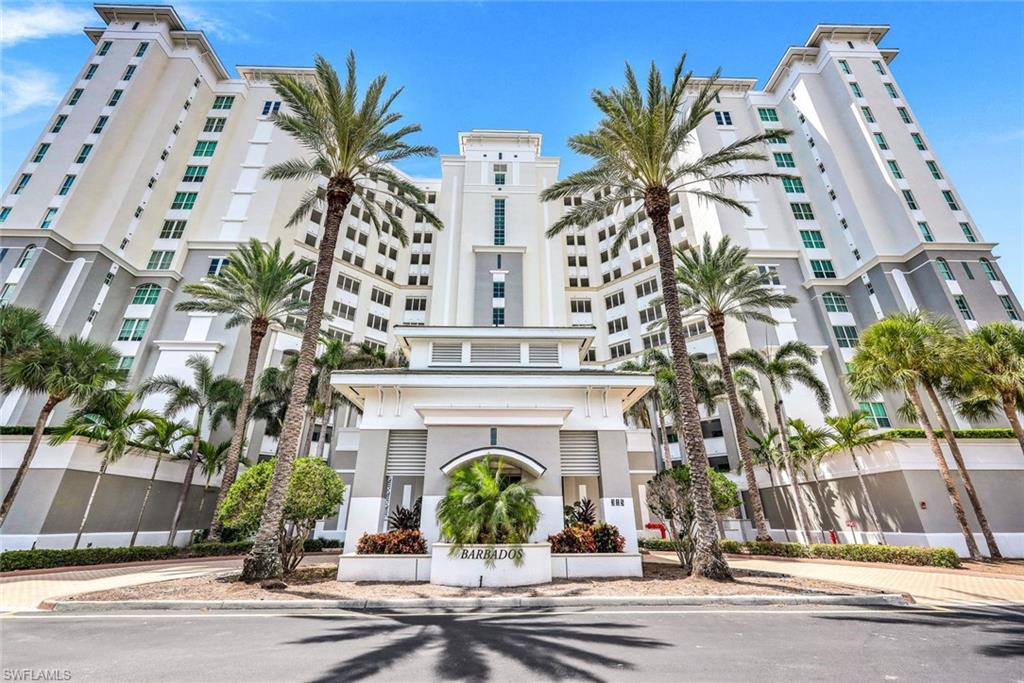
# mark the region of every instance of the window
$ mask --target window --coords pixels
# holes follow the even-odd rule
[[[814,248],[821,249],[825,248],[825,244],[823,240],[822,233],[818,230],[801,230],[800,235],[804,248]]]
[[[492,297],[500,299],[501,298],[505,298],[505,282],[501,281],[494,281],[492,284]]]
[[[151,255],[147,265],[147,269],[152,270],[164,270],[169,269],[174,257],[175,251],[159,250],[154,250]]]
[[[212,141],[198,141],[193,152],[193,156],[200,157],[213,157],[218,142]]]
[[[149,42],[140,42],[135,52],[135,57],[142,57],[146,53],[148,46]]]
[[[360,282],[351,277],[344,275],[338,275],[337,285],[339,289],[358,295],[360,290]]]
[[[783,152],[777,152],[772,154],[777,167],[782,168],[795,168],[795,162],[791,153]]]
[[[778,272],[777,265],[759,265],[756,266],[758,270],[764,277],[765,281],[769,284],[778,286],[782,284]]]
[[[219,117],[211,117],[207,118],[203,128],[204,132],[209,132],[218,133],[223,131],[224,126],[226,119]]]
[[[128,65],[125,70],[122,76],[122,81],[130,81],[137,67],[134,65]]]
[[[814,220],[814,215],[810,203],[791,203],[790,205],[794,217],[799,220]]]
[[[371,302],[388,307],[391,305],[392,295],[385,291],[374,286],[371,291],[371,296],[370,298]]]
[[[193,208],[198,194],[194,192],[178,192],[175,195],[170,208],[173,210],[189,210]]]
[[[774,108],[758,108],[758,115],[761,122],[778,122],[779,120],[778,114]]]
[[[572,313],[592,313],[592,303],[590,299],[570,299],[570,309]]]
[[[858,336],[856,327],[844,325],[834,325],[832,328],[840,348],[855,348],[858,342]]]
[[[632,353],[631,344],[629,340],[624,341],[610,346],[609,349],[611,359],[614,359],[628,355]]]
[[[182,237],[187,222],[183,220],[165,220],[159,234],[159,239],[178,239]]]
[[[187,166],[181,182],[203,182],[208,168],[207,166]]]
[[[84,80],[88,80],[92,79],[98,67],[98,64],[90,64],[87,69],[86,73],[83,77]]]
[[[97,52],[98,56],[105,56],[109,50],[112,45],[112,41],[104,41]]]
[[[4,306],[8,304],[13,297],[16,286],[17,285],[10,283],[3,285],[0,289],[0,306]]]
[[[776,130],[768,130],[767,133],[771,136],[766,139],[768,143],[775,144],[786,144],[786,138],[782,135],[780,131]]]
[[[942,193],[944,199],[951,210],[956,211],[961,210],[952,192],[948,190],[943,190]]]
[[[991,281],[999,281],[1000,279],[994,268],[989,260],[984,257],[980,259],[980,264],[984,273],[985,273],[987,279]]]
[[[917,225],[920,232],[925,242],[934,242],[934,238],[933,234],[928,225],[927,222],[918,222]]]
[[[720,111],[715,111],[714,115],[718,126],[732,126],[732,121],[730,112]]]
[[[829,260],[810,260],[813,276],[816,278],[822,278],[833,279],[837,277],[832,262]]]
[[[276,113],[280,110],[281,102],[279,101],[265,101],[263,105],[262,111],[262,115],[266,116],[272,113]]]
[[[873,422],[876,428],[891,428],[892,424],[887,414],[884,404],[880,402],[860,402],[859,407],[860,411],[864,413],[867,419]]]
[[[883,84],[887,93],[889,94],[891,98],[895,99],[899,97],[899,96],[892,83],[887,82]]]
[[[977,242],[977,238],[970,224],[962,221],[959,225],[965,238],[969,242],[973,243]]]
[[[858,98],[864,97],[859,85],[855,81],[850,83],[851,90],[854,96]]]
[[[914,143],[919,150],[924,151],[927,149],[925,144],[921,135],[917,133],[912,133],[911,137]]]
[[[926,165],[935,180],[941,180],[943,177],[935,161],[930,160],[926,160]]]
[[[848,63],[846,60],[838,60],[838,63],[843,73],[848,75],[852,73]]]
[[[909,209],[914,210],[918,210],[918,206],[915,198],[913,194],[910,190],[902,190],[902,194],[906,202]]]
[[[135,359],[134,356],[121,356],[118,361],[117,368],[120,370],[130,370],[132,367]]]
[[[507,172],[507,164],[493,164],[493,170],[494,184],[501,186],[505,184]]]
[[[49,132],[53,133],[58,133],[60,132],[68,117],[65,115],[58,115],[55,120],[54,124]]]
[[[495,326],[501,326],[505,325],[505,307],[496,307],[492,309],[492,324]]]
[[[25,268],[30,265],[34,257],[37,247],[33,244],[26,247],[23,251],[15,267],[18,268]]]
[[[410,297],[405,300],[405,311],[425,311],[427,306],[427,301],[426,297]]]
[[[955,277],[945,258],[940,257],[935,260],[937,270],[942,276],[944,280],[951,281],[955,281]]]
[[[822,300],[828,312],[847,312],[849,311],[847,303],[844,296],[836,292],[826,292],[822,294]]]
[[[59,209],[50,207],[52,208],[48,208],[40,225],[40,229],[48,229],[57,213]]]
[[[136,289],[131,302],[132,304],[149,305],[155,305],[159,297],[161,289],[159,285],[150,283],[141,285]]]
[[[340,318],[350,321],[354,321],[356,312],[355,307],[344,304],[338,301],[334,301],[332,304],[332,314]],[[407,303],[407,310],[410,310]]]
[[[868,123],[875,123],[876,119],[874,118],[872,110],[866,106],[862,106],[861,110],[865,118]]]
[[[889,147],[885,138],[883,134],[879,132],[873,133],[873,137],[880,150],[888,150]]]
[[[216,96],[211,109],[218,110],[231,110],[235,96]]]
[[[872,62],[875,68],[877,73],[881,75],[886,75],[886,72],[881,62],[877,60],[873,60]]]
[[[11,207],[2,207],[0,210],[0,223],[5,222],[9,215],[12,209]],[[2,249],[4,250],[0,250],[0,253],[6,253],[6,249]]]
[[[624,292],[620,290],[605,297],[605,301],[606,309],[612,309],[625,304]]]
[[[230,264],[230,259],[223,257],[214,257],[210,259],[207,274],[209,276],[214,276],[219,275],[226,266]]]
[[[99,116],[92,130],[92,134],[101,134],[108,120],[108,116]]]
[[[790,193],[804,193],[805,191],[804,187],[800,178],[783,178],[782,181],[785,192]]]
[[[50,143],[42,143],[37,150],[32,160],[33,163],[38,163],[42,161],[45,155],[50,147]]]
[[[904,177],[900,168],[897,162],[893,160],[887,160],[888,166],[894,178],[899,179],[903,179]]]
[[[68,194],[76,178],[75,175],[70,174],[66,175],[58,192],[58,196],[64,196]]]
[[[666,332],[662,331],[651,334],[642,337],[642,342],[644,350],[664,346],[667,344],[667,337]]]
[[[902,121],[907,124],[912,124],[913,121],[909,114],[908,110],[904,107],[896,107]]]
[[[108,101],[107,106],[114,107],[118,102],[123,93],[123,90],[115,89],[112,94]]]
[[[84,91],[80,87],[73,90],[71,95],[67,103],[68,106],[74,106],[78,102]]]
[[[139,341],[143,339],[149,321],[146,319],[124,318],[116,340],[123,341]]]
[[[14,195],[20,194],[22,190],[26,187],[31,179],[31,174],[22,174],[13,192]]]
[[[494,199],[493,229],[494,245],[505,245],[505,199],[501,198]]]
[[[637,298],[641,298],[659,291],[659,286],[656,278],[652,278],[639,283],[635,287]]]
[[[650,323],[661,319],[664,314],[661,306],[651,306],[639,311],[639,317],[641,324],[646,325]]]
[[[975,320],[973,313],[968,304],[965,297],[961,295],[955,295],[954,298],[955,303],[960,314],[964,320]]]
[[[87,159],[92,149],[92,144],[84,144],[80,150],[75,162],[79,164],[84,163]]]
[[[1010,320],[1017,321],[1021,320],[1020,316],[1016,309],[1012,300],[1008,295],[999,295],[999,299],[1004,310]]]
[[[607,325],[609,336],[627,330],[628,326],[627,318],[624,316],[608,321]]]

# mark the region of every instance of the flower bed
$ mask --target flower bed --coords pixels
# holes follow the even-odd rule
[[[427,554],[426,542],[419,529],[394,529],[387,532],[372,534],[364,534],[358,541],[356,553],[362,555],[423,555]]]
[[[566,528],[556,534],[549,536],[547,540],[551,545],[553,554],[622,553],[626,542],[616,526],[603,523],[588,526],[583,524],[577,524]]]

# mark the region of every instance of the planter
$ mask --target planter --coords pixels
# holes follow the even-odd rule
[[[451,555],[452,544],[436,543],[432,545],[430,568],[430,582],[441,585],[471,587],[503,587],[549,583],[552,578],[552,563],[549,543],[510,545],[467,545],[460,548],[455,555]],[[521,557],[521,562],[516,565],[515,557]],[[488,557],[493,559],[488,565]]]
[[[614,577],[641,577],[643,573],[641,556],[637,553],[576,553],[572,554],[551,554],[552,578]]]
[[[342,554],[339,559],[338,581],[402,581],[409,582],[426,581],[430,579],[431,559],[428,555],[361,554]]]

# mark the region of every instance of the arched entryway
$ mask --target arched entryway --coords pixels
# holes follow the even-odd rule
[[[476,460],[488,457],[516,467],[536,478],[543,476],[547,469],[544,465],[527,455],[512,449],[494,446],[488,446],[467,451],[456,456],[442,465],[440,469],[445,475],[449,475],[460,466]]]

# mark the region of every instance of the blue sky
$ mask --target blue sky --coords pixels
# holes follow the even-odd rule
[[[787,46],[803,43],[816,23],[886,23],[892,27],[882,45],[902,49],[891,69],[986,239],[1000,243],[1001,264],[1019,294],[1024,288],[1024,3],[652,3],[434,3],[364,2],[272,3],[200,2],[174,3],[190,28],[204,29],[229,70],[236,64],[308,65],[317,51],[340,65],[348,49],[355,49],[363,76],[387,71],[393,83],[406,86],[398,108],[425,128],[420,140],[451,154],[457,150],[456,131],[474,128],[524,128],[544,133],[544,153],[562,157],[563,173],[583,165],[564,147],[567,136],[590,127],[597,118],[588,98],[589,89],[619,83],[624,60],[643,65],[653,58],[668,68],[684,49],[695,72],[707,73],[720,65],[726,75],[756,77],[762,86]],[[93,47],[80,26],[102,24],[89,3],[23,3],[4,0],[1,78],[3,111],[0,120],[3,183],[7,183]],[[437,161],[427,160],[403,166],[412,174],[437,175]]]

